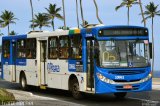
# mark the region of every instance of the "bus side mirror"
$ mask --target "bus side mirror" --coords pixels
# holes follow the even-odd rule
[[[152,43],[150,41],[149,46],[150,58],[151,60],[152,58]]]

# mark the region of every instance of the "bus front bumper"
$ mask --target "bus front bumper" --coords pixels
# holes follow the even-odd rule
[[[112,84],[101,81],[102,80],[97,81],[95,92],[97,94],[105,94],[110,93],[125,92],[136,92],[147,91],[151,91],[152,89],[152,78],[150,78],[150,79],[144,82],[140,83],[132,83],[126,84],[128,83],[122,84]],[[133,88],[126,88],[123,86],[128,85],[132,87]]]

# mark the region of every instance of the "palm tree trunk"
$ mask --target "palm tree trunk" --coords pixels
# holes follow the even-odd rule
[[[127,12],[128,18],[128,26],[130,22],[130,7],[128,7],[128,14]]]
[[[78,8],[78,1],[76,0],[76,9],[77,19],[77,23],[79,29],[79,21]]]
[[[98,8],[96,1],[97,0],[93,0],[96,8],[96,16],[100,24],[104,24],[103,23],[99,17]]]
[[[144,25],[145,28],[146,26],[146,21],[144,16],[142,4],[141,0],[139,0],[139,2],[141,13]]]
[[[82,23],[84,27],[85,25],[85,23],[83,15],[83,9],[82,4],[82,0],[80,0],[80,5],[81,13]]]
[[[54,20],[53,18],[51,22],[53,30],[54,32]]]
[[[34,13],[32,2],[32,0],[30,0],[30,3],[32,15],[32,20],[34,19],[34,14],[33,11]],[[33,31],[34,29],[34,22],[32,21],[33,27]]]
[[[42,31],[42,26],[39,27],[40,31]]]
[[[10,28],[8,23],[8,37],[10,34]]]
[[[64,0],[62,0],[63,7],[63,11],[64,23],[64,29],[66,29],[66,24],[65,11]]]
[[[154,20],[152,16],[152,73],[154,70]]]

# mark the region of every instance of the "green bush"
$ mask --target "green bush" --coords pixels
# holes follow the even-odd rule
[[[2,88],[0,88],[0,105],[3,105],[5,103],[6,104],[10,102],[14,102],[15,100],[15,98],[13,94],[9,92]]]

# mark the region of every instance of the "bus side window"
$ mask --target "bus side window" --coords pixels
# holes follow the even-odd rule
[[[82,39],[81,35],[74,35],[69,39],[71,39],[71,43],[70,52],[70,57],[74,59],[81,59],[82,55]]]
[[[31,59],[35,59],[36,57],[36,39],[34,38],[30,38],[32,39],[27,39],[26,42],[26,58]]]
[[[66,36],[60,36],[59,39],[59,58],[62,59],[67,59],[69,56],[69,49],[68,51],[69,47],[69,37],[65,35]]]
[[[58,37],[50,37],[48,43],[48,58],[51,59],[57,59],[58,57]]]
[[[22,39],[20,40],[18,40],[17,43],[17,58],[25,58],[26,57],[26,53],[25,49],[26,45],[26,40]]]
[[[10,56],[10,41],[3,41],[3,57],[5,58],[9,58]]]

